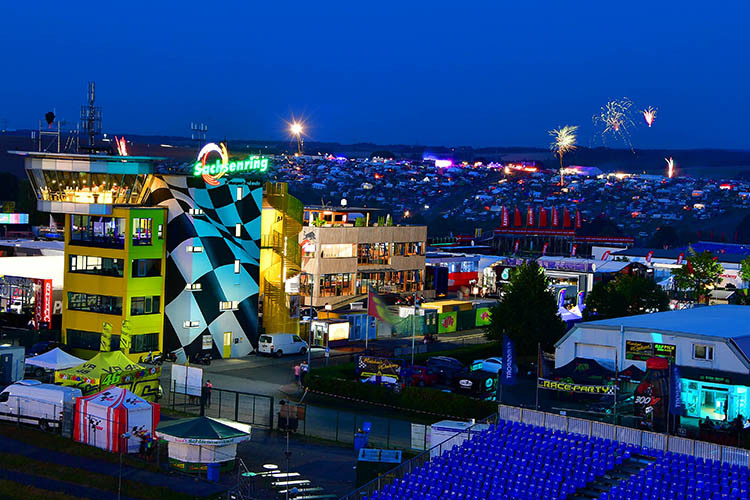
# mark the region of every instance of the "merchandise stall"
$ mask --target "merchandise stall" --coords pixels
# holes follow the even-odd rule
[[[126,389],[118,387],[111,387],[94,395],[78,398],[76,402],[74,434],[74,440],[117,453],[137,453],[141,448],[142,441],[151,439],[160,418],[160,408],[158,404],[149,402]]]
[[[127,389],[136,395],[150,401],[156,401],[158,396],[161,367],[157,366],[144,367],[133,362],[119,350],[109,352],[101,352],[88,361],[78,366],[64,370],[55,371],[55,384],[80,388],[84,396],[95,394],[111,386],[116,386]]]
[[[207,464],[218,464],[225,469],[230,469],[234,466],[237,444],[250,439],[250,429],[248,425],[245,431],[207,417],[196,417],[165,422],[161,423],[156,431],[158,438],[168,442],[168,455],[171,466],[186,472],[196,472],[207,469]]]
[[[59,348],[56,348],[45,353],[26,359],[25,364],[35,366],[49,370],[63,370],[82,365],[86,361],[67,353]]]

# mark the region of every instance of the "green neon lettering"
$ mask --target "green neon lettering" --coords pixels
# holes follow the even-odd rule
[[[223,164],[221,160],[217,159],[214,163],[208,163],[204,165],[200,162],[196,162],[193,166],[193,176],[210,175],[218,175],[222,173],[236,173],[254,170],[260,172],[264,172],[268,170],[270,166],[269,159],[256,156],[251,156],[244,160],[233,161],[227,164]]]
[[[268,168],[268,160],[267,158],[263,158],[261,161],[261,172],[263,172],[267,170]]]
[[[236,163],[234,162],[230,162],[229,165],[229,172],[234,172],[236,167]]]

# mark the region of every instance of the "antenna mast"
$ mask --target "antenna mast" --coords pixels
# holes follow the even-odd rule
[[[94,140],[96,135],[101,134],[102,126],[102,112],[101,107],[95,106],[95,81],[88,82],[87,99],[88,105],[81,105],[81,122],[83,131],[89,136],[89,143],[86,149],[95,150],[95,145]]]

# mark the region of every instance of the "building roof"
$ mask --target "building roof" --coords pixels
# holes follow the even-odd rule
[[[646,257],[648,253],[653,251],[652,257],[660,259],[672,259],[677,260],[680,254],[683,253],[683,258],[688,259],[689,255],[688,251],[684,248],[669,249],[637,248],[631,248],[612,252],[612,255],[632,257]],[[721,253],[713,252],[719,262],[730,263],[739,263],[747,257],[747,254],[737,253]],[[708,248],[694,247],[695,252],[701,252],[709,250]]]
[[[738,340],[744,337],[750,338],[750,307],[737,305],[714,305],[678,310],[585,322],[578,326],[583,327],[594,327],[598,326],[648,329],[663,332],[671,332]]]

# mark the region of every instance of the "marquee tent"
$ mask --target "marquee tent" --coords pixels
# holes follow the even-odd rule
[[[67,353],[59,348],[56,348],[45,353],[26,359],[24,363],[31,365],[52,370],[62,370],[78,366],[86,362],[85,360],[78,358]]]
[[[151,401],[155,401],[158,395],[161,368],[157,366],[144,367],[133,362],[120,351],[101,352],[88,361],[77,367],[55,371],[55,383],[80,388],[84,396],[96,393],[111,386],[116,386],[125,388],[137,395]]]
[[[91,396],[78,398],[76,402],[74,434],[74,440],[110,451],[130,453],[138,452],[142,439],[152,437],[160,417],[160,408],[158,404],[149,402],[127,390],[119,387],[112,387]],[[130,437],[123,437],[127,432]]]

